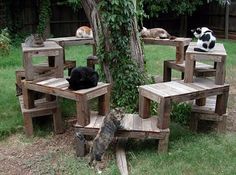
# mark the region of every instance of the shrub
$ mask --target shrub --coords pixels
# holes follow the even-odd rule
[[[10,42],[11,42],[9,33],[7,28],[3,29],[1,29],[0,38],[0,55],[8,55],[10,51]]]
[[[171,116],[170,116],[172,121],[174,121],[183,125],[187,125],[189,121],[191,113],[191,105],[190,105],[186,103],[173,103],[172,105],[172,109]]]

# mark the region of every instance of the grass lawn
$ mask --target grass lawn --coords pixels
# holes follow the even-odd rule
[[[72,144],[72,136],[65,135],[59,136],[54,136],[49,128],[44,130],[41,126],[36,128],[36,136],[30,139],[26,138],[23,132],[23,126],[22,115],[20,111],[18,99],[15,95],[15,70],[22,67],[21,48],[13,48],[9,56],[0,57],[0,157],[0,174],[6,172],[3,165],[10,160],[5,155],[15,149],[16,155],[31,149],[26,148],[46,144],[39,149],[41,156],[37,157],[35,151],[31,151],[33,156],[26,157],[12,156],[17,163],[19,157],[24,170],[31,170],[33,174],[94,174],[94,170],[87,166],[87,159],[82,159],[74,157],[74,150]],[[183,127],[176,123],[172,123],[169,146],[169,152],[166,154],[156,154],[157,144],[152,140],[138,142],[134,140],[129,141],[126,152],[130,174],[138,175],[147,174],[171,174],[175,175],[184,174],[188,175],[203,174],[223,174],[236,174],[236,137],[234,133],[220,134],[213,133],[205,134],[195,134],[190,132],[187,128]],[[175,47],[161,46],[145,45],[145,49],[146,67],[149,74],[155,76],[157,75],[162,76],[163,66],[163,60],[172,59],[175,57]],[[235,70],[236,60],[236,42],[220,40],[224,45],[228,54],[226,68],[227,66],[227,74],[226,81],[235,87],[236,85]],[[78,65],[86,65],[86,57],[92,53],[92,48],[89,46],[74,46],[66,48],[66,58],[76,60]],[[108,152],[110,160],[103,174],[120,174],[116,165],[114,153],[112,150]],[[63,116],[72,116],[75,110],[71,101],[63,100]],[[65,138],[65,143],[62,144],[65,148],[58,144],[53,144],[49,141],[57,139],[62,143]],[[13,163],[13,167],[17,168],[17,164]],[[179,77],[180,73],[173,74]]]

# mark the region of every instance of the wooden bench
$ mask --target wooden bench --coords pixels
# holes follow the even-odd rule
[[[33,123],[32,119],[36,117],[46,117],[50,115],[52,115],[53,119],[54,129],[55,133],[58,134],[62,133],[64,131],[63,126],[59,104],[58,104],[57,100],[53,101],[46,101],[46,99],[40,99],[35,101],[35,108],[31,109],[26,109],[24,106],[23,101],[23,97],[21,96],[19,96],[19,100],[22,114],[23,114],[24,128],[25,132],[28,137],[33,135]]]
[[[96,55],[96,49],[94,40],[91,38],[80,38],[73,36],[69,37],[64,37],[52,38],[48,38],[47,41],[53,41],[60,45],[63,49],[63,58],[64,62],[68,61],[65,59],[65,46],[80,45],[92,45],[93,47],[93,55]]]
[[[204,52],[200,52],[194,51],[194,49],[196,46],[196,42],[191,42],[189,46],[186,51],[185,68],[185,73],[184,82],[187,83],[191,83],[193,82],[193,78],[194,72],[196,65],[196,61],[210,61],[214,62],[214,64],[216,71],[215,80],[215,84],[221,85],[224,84],[225,80],[225,63],[227,55],[224,47],[223,44],[219,43],[217,43],[212,51]]]
[[[143,119],[137,114],[126,114],[122,121],[122,126],[123,128],[118,130],[116,134],[117,137],[131,138],[142,139],[157,139],[159,140],[158,147],[158,152],[166,152],[168,147],[169,133],[169,129],[159,129],[156,124],[157,122],[157,116],[154,116],[147,119]],[[75,126],[75,130],[83,135],[90,135],[95,136],[98,132],[102,124],[104,117],[97,114],[98,113],[93,113],[91,116],[90,123],[84,127],[77,124]],[[85,154],[85,143],[78,140],[77,144],[76,145],[77,155],[84,156]]]
[[[220,133],[225,132],[226,128],[226,120],[228,116],[228,114],[219,115],[216,113],[215,112],[216,98],[215,96],[211,96],[206,99],[206,103],[205,106],[199,106],[195,104],[193,104],[192,109],[190,123],[190,129],[195,132],[198,131],[198,124],[200,120],[203,120],[215,122],[216,126],[216,131]]]
[[[185,51],[187,48],[192,39],[191,38],[187,38],[177,37],[177,38],[172,40],[168,39],[163,39],[147,38],[142,38],[143,42],[146,44],[162,45],[175,46],[176,48],[176,63],[179,64],[183,63],[183,62],[185,58]]]
[[[140,117],[145,118],[150,117],[150,104],[151,100],[159,103],[159,120],[157,123],[157,127],[161,129],[165,129],[169,128],[170,119],[171,105],[171,101],[182,102],[201,98],[205,98],[207,97],[216,95],[217,96],[216,100],[215,109],[214,108],[215,113],[221,116],[226,113],[227,104],[229,89],[229,84],[219,85],[215,85],[213,81],[209,79],[205,78],[196,78],[193,83],[185,83],[182,81],[174,81],[154,84],[139,86],[139,113]]]
[[[66,78],[49,78],[49,79],[30,81],[24,81],[23,84],[23,98],[26,110],[27,109],[35,108],[34,107],[34,91],[41,92],[47,94],[56,95],[54,96],[62,97],[76,101],[77,117],[77,123],[82,126],[85,126],[90,123],[90,111],[88,101],[97,97],[98,97],[98,107],[99,115],[105,115],[109,112],[110,98],[110,84],[104,83],[99,82],[97,86],[92,88],[79,90],[75,91],[68,89],[69,84]]]
[[[172,69],[176,70],[181,72],[181,79],[184,79],[185,64],[185,60],[182,64],[176,64],[176,61],[174,60],[165,60],[164,63],[163,76],[163,80],[164,82],[171,81],[172,71]],[[215,70],[214,66],[206,64],[200,62],[196,62],[196,65],[194,71],[194,75],[198,77],[210,77],[215,76],[216,72],[216,68]]]

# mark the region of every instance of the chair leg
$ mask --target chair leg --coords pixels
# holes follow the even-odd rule
[[[33,134],[33,123],[31,115],[29,113],[25,113],[23,114],[24,126],[24,130],[27,137],[31,137]]]

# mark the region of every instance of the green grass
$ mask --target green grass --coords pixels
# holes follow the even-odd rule
[[[166,154],[157,154],[157,145],[154,140],[139,142],[133,140],[128,142],[127,156],[131,174],[174,174],[199,175],[212,174],[236,174],[236,136],[233,134],[218,135],[220,134],[194,134],[178,124],[172,123],[171,128],[171,132],[169,146],[169,152]],[[20,111],[18,99],[15,95],[15,70],[22,67],[22,60],[21,47],[12,49],[9,56],[0,57],[0,140],[4,139],[8,136],[16,132],[23,133],[23,126],[22,115]],[[150,75],[162,75],[163,67],[163,60],[172,59],[175,57],[175,47],[149,45],[144,47],[145,51],[146,66],[147,70]],[[56,169],[65,174],[76,174],[79,169],[82,174],[93,174],[93,170],[89,169],[86,162],[82,159],[76,159],[74,155],[61,153],[58,157]],[[235,79],[234,75],[236,71],[234,67],[236,63],[236,42],[221,40],[217,42],[223,42],[227,52],[227,80],[231,83],[235,83]],[[86,66],[86,57],[92,53],[92,48],[89,46],[66,47],[66,58],[78,61],[76,66]],[[73,102],[66,100],[62,100],[64,116],[73,116],[75,111]],[[104,174],[120,174],[113,158]],[[36,130],[39,137],[45,135],[43,126]],[[47,171],[52,174],[51,169],[45,168],[44,174]],[[44,162],[43,167],[50,164],[50,162]],[[49,154],[49,158],[45,158],[45,160],[51,159]],[[49,133],[46,130],[46,135]],[[44,160],[42,157],[42,163]]]

